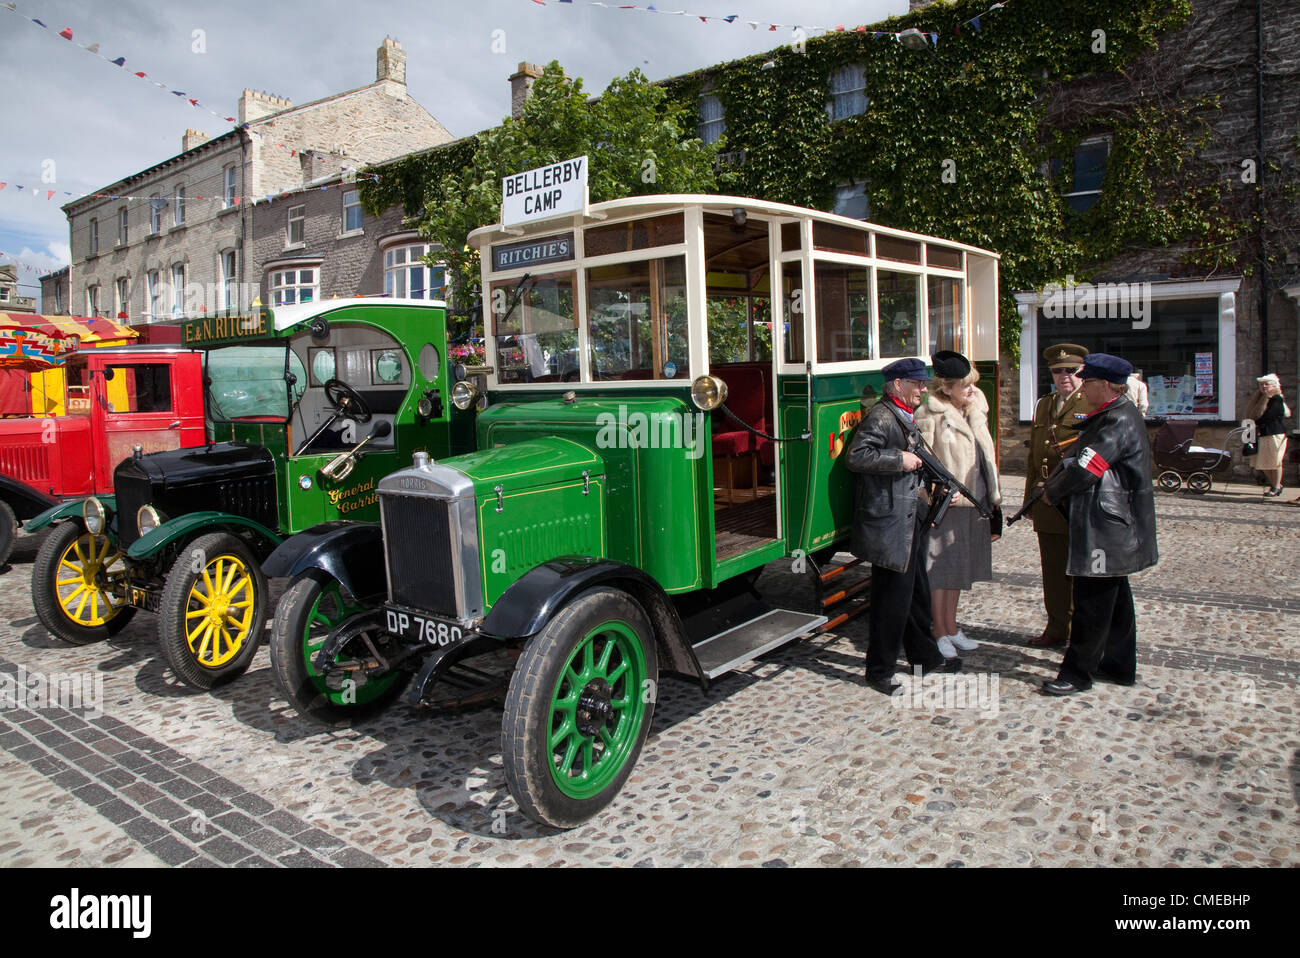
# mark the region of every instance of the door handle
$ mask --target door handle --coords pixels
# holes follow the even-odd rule
[[[171,429],[172,428],[177,428],[181,425],[181,421],[179,419],[170,423],[167,428]]]

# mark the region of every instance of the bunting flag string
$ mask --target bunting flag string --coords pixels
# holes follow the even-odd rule
[[[111,59],[100,52],[100,43],[83,44],[74,39],[72,28],[54,31],[40,19],[28,16],[18,10],[16,2],[0,2],[0,7],[49,32],[54,33],[108,64],[118,67],[149,84],[163,90],[218,119],[233,125],[265,140],[266,134],[259,130],[251,128],[249,123],[240,124],[236,117],[223,115],[200,103],[198,99],[190,97],[185,91],[178,90],[152,78],[144,71],[127,70],[125,57],[119,56]],[[305,149],[274,141],[273,145],[295,156],[300,154],[312,158],[324,159],[330,156],[343,155],[317,149]],[[344,173],[350,168],[344,167]]]
[[[130,203],[149,203],[156,197],[101,193],[96,192],[79,194],[64,190],[58,190],[0,181],[0,195],[28,194],[39,199],[43,197],[47,202],[57,195],[71,197],[73,201],[88,198],[97,198]],[[256,195],[242,195],[232,197],[232,205],[267,203],[292,196],[297,193],[349,188],[354,182],[367,181],[379,182],[381,178],[377,173],[358,174],[350,180],[339,184],[303,187],[295,187],[275,193]],[[185,202],[225,202],[224,195],[209,195],[197,194],[185,196]],[[160,199],[171,201],[173,197],[167,196]]]
[[[24,271],[44,275],[52,273],[66,267],[66,263],[61,266],[53,267],[28,263],[17,259],[13,254],[0,250],[0,266],[11,266]]]
[[[902,41],[903,33],[868,30],[867,25],[847,26],[843,24],[825,26],[775,23],[767,21],[743,19],[738,13],[722,16],[697,14],[684,10],[661,10],[652,5],[610,3],[603,0],[586,0],[584,5],[608,9],[693,18],[705,23],[712,21],[730,24],[738,22],[744,23],[754,30],[764,27],[770,32],[786,28],[803,31],[806,36],[818,34],[854,32],[870,36],[874,39],[890,38],[896,41]],[[1005,7],[1011,0],[994,3],[986,10],[953,28],[954,35],[960,35],[964,27],[971,27],[978,33],[982,33],[982,20],[988,15]],[[927,41],[937,47],[940,35],[938,31],[916,31]],[[528,0],[535,5],[546,6],[550,3],[574,5],[576,0]]]

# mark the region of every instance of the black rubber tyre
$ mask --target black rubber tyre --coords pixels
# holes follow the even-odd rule
[[[1157,482],[1161,490],[1167,492],[1176,492],[1182,487],[1182,479],[1179,473],[1168,470],[1161,473],[1158,477]]]
[[[1212,479],[1210,475],[1204,472],[1197,472],[1192,474],[1188,477],[1187,484],[1188,489],[1194,493],[1199,494],[1204,494],[1210,491],[1212,487]]]
[[[117,605],[113,614],[94,624],[76,621],[77,609],[64,608],[73,602],[71,595],[60,595],[60,572],[74,572],[63,589],[76,584],[74,575],[86,565],[77,555],[87,556],[107,551],[108,567],[115,565],[120,555],[103,535],[91,536],[78,521],[70,520],[53,527],[39,548],[33,567],[31,589],[33,605],[40,621],[53,636],[73,644],[84,645],[105,640],[121,631],[137,611],[129,605]],[[102,599],[108,605],[112,605],[102,590],[96,590],[95,605]]]
[[[9,504],[0,500],[0,567],[6,566],[18,533],[18,521]]]
[[[558,828],[572,828],[593,817],[617,795],[634,767],[652,722],[658,678],[657,655],[653,631],[643,608],[629,595],[611,587],[587,590],[573,600],[527,643],[512,675],[502,721],[502,749],[507,785],[523,812],[536,822]],[[587,708],[589,690],[604,678],[587,679],[587,675],[618,673],[615,661],[628,664],[625,672],[596,692],[596,709]],[[583,671],[577,687],[573,684],[571,660]],[[574,794],[584,789],[580,779],[591,776],[590,794]],[[577,777],[569,778],[581,753],[583,766]],[[588,734],[593,715],[598,717],[598,732]],[[571,786],[563,789],[558,782],[562,775]],[[563,701],[574,717],[557,719],[565,715]],[[590,648],[585,667],[578,659]],[[596,654],[604,665],[591,668]],[[559,755],[557,749],[566,744],[567,755]]]
[[[234,680],[249,667],[262,639],[266,624],[267,583],[256,556],[244,541],[231,533],[219,532],[201,536],[185,546],[168,573],[160,608],[159,636],[163,654],[176,677],[191,687],[210,689]]]
[[[358,616],[374,615],[373,610],[352,610],[347,607],[335,581],[326,574],[309,574],[294,582],[281,597],[276,607],[269,644],[272,673],[278,687],[289,703],[302,716],[326,725],[343,726],[381,712],[399,697],[410,681],[410,673],[401,671],[364,684],[355,684],[349,690],[334,686],[334,680],[319,675],[310,664],[310,658],[335,628],[357,620]],[[335,661],[353,658],[349,646],[345,646]]]

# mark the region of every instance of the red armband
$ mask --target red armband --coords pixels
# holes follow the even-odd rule
[[[1086,447],[1078,456],[1078,464],[1093,474],[1099,477],[1110,467],[1107,461],[1091,447]]]

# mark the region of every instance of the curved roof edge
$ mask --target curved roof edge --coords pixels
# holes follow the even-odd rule
[[[815,209],[745,197],[707,194],[658,194],[627,197],[590,204],[589,211],[608,215],[672,208],[691,205],[742,208],[748,211],[775,216],[798,217],[807,216],[830,223],[875,231],[886,235],[925,241],[935,241],[981,255],[1000,259],[999,253],[940,236],[912,232]],[[474,229],[468,236],[468,245],[479,250],[492,242],[519,238],[518,229],[526,235],[588,225],[598,225],[599,217],[577,215],[535,221],[506,229],[500,223]]]

